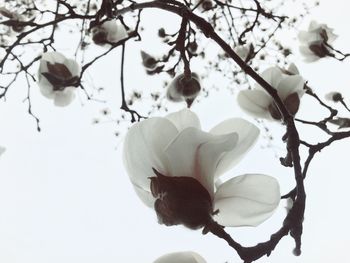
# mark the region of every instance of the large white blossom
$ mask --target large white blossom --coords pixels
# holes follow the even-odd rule
[[[94,27],[92,30],[93,37],[92,38],[95,44],[102,45],[109,43],[116,43],[123,39],[127,38],[128,34],[125,28],[121,23],[116,21],[117,20],[107,20],[102,24]]]
[[[261,75],[261,77],[277,90],[277,93],[284,103],[289,112],[293,115],[295,115],[299,109],[300,99],[305,92],[304,87],[304,80],[300,75],[295,65],[291,64],[287,70],[282,69],[278,67],[272,67],[265,70]],[[243,90],[238,93],[237,100],[240,107],[246,112],[254,117],[260,118],[280,120],[281,116],[271,96],[258,84],[256,84],[254,89],[247,90]]]
[[[214,210],[220,209],[215,218],[219,223],[226,226],[256,226],[271,216],[280,201],[279,183],[272,177],[259,174],[248,174],[237,176],[223,183],[217,180],[220,176],[230,170],[247,152],[251,148],[258,138],[259,130],[256,126],[240,118],[234,118],[223,121],[207,132],[202,131],[199,119],[193,112],[187,109],[170,114],[163,118],[159,117],[150,118],[133,125],[128,132],[125,139],[123,154],[125,167],[136,192],[142,201],[149,207],[154,207],[156,199],[152,195],[150,187],[150,178],[155,176],[156,170],[167,178],[194,178],[208,191]]]
[[[300,52],[304,57],[305,62],[313,62],[323,57],[330,55],[331,49],[326,45],[332,43],[337,37],[337,35],[333,33],[333,29],[329,28],[326,24],[320,24],[315,21],[311,21],[309,25],[308,31],[300,31],[298,36],[300,43]]]
[[[47,52],[42,54],[42,55],[38,72],[38,84],[40,88],[41,93],[46,97],[53,100],[56,106],[66,106],[70,104],[75,97],[75,90],[77,85],[78,85],[81,69],[75,60],[65,58],[65,56],[58,52]]]
[[[177,252],[166,254],[160,257],[153,262],[154,263],[206,263],[205,259],[200,255],[197,253],[190,251],[186,251],[184,252]]]

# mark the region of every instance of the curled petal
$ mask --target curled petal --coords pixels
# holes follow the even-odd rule
[[[156,176],[151,168],[154,168],[163,174],[168,176],[167,169],[167,159],[164,153],[164,149],[169,143],[178,133],[176,127],[171,122],[164,118],[151,118],[135,124],[134,124],[127,133],[124,143],[123,152],[123,161],[129,176],[132,182],[135,186],[150,192],[150,181],[149,177]]]
[[[220,185],[215,194],[214,203],[214,210],[219,209],[219,213],[215,216],[218,223],[227,226],[257,226],[271,216],[278,205],[280,200],[280,193],[278,181],[270,176],[258,174],[246,174],[231,179]]]
[[[272,86],[272,87],[277,88],[278,85],[282,78],[282,71],[277,67],[270,67],[261,73],[262,78]],[[257,88],[262,89],[264,89],[258,84],[257,83]]]
[[[286,99],[287,96],[293,93],[297,93],[301,95],[304,93],[303,86],[304,88],[304,82],[303,78],[299,75],[294,75],[290,76],[286,76],[286,77],[282,79],[277,88],[278,94],[282,100]]]
[[[206,263],[205,259],[197,253],[191,251],[187,251],[185,252],[178,252],[166,254],[154,261],[154,263]]]
[[[236,133],[232,133],[218,136],[215,136],[192,127],[189,127],[182,131],[169,145],[165,151],[169,160],[171,176],[181,176],[194,177],[208,190],[211,195],[213,194],[213,183],[216,166],[224,153],[233,149],[238,140],[238,136]]]
[[[171,113],[166,116],[166,118],[172,122],[175,125],[179,132],[180,132],[186,128],[190,127],[194,127],[198,129],[201,129],[201,127],[199,119],[195,113],[190,110],[186,108],[184,108],[184,109],[177,112]]]
[[[224,153],[217,166],[215,174],[216,178],[224,173],[229,170],[240,161],[254,144],[257,140],[260,132],[258,128],[253,124],[243,119],[239,118],[233,118],[224,121],[220,123],[210,130],[210,133],[217,135],[230,133],[234,132],[238,134],[238,141],[236,146],[230,151]]]
[[[237,101],[240,107],[248,113],[256,117],[261,118],[269,118],[268,110],[268,106],[272,103],[272,98],[265,92],[261,90],[256,89],[254,90],[243,90],[239,92],[237,97]]]

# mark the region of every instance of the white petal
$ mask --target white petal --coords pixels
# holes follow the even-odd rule
[[[272,98],[265,92],[261,90],[253,89],[255,90],[243,90],[239,92],[237,97],[237,101],[240,107],[248,113],[254,116],[254,117],[263,118],[269,118],[268,107],[271,103],[272,102]]]
[[[307,44],[309,41],[310,37],[310,33],[306,31],[300,31],[298,34],[298,38],[301,43],[303,44]]]
[[[331,44],[336,38],[337,40],[338,35],[337,35],[333,33],[333,29],[331,29],[327,27],[326,31],[327,33],[328,38],[327,43]]]
[[[184,108],[184,109],[177,112],[171,113],[165,117],[169,120],[175,125],[179,132],[180,132],[186,128],[190,127],[194,127],[198,129],[201,129],[200,121],[198,117],[195,113],[190,110],[186,108]]]
[[[215,209],[219,209],[219,213],[215,218],[219,224],[226,226],[257,226],[271,216],[278,205],[280,200],[280,193],[278,181],[270,176],[258,174],[246,174],[231,179],[220,186],[215,193],[214,205]]]
[[[197,253],[191,251],[187,251],[185,252],[178,252],[166,254],[154,261],[154,263],[206,263],[205,259]]]
[[[287,68],[288,72],[293,73],[291,74],[297,75],[299,74],[299,70],[298,69],[294,63],[291,63],[288,68],[288,70]]]
[[[135,124],[134,124],[127,133],[124,143],[123,150],[123,157],[124,165],[130,178],[134,185],[150,192],[150,182],[149,177],[155,176],[152,168],[156,169],[164,175],[168,175],[167,166],[167,159],[164,153],[164,149],[169,143],[178,133],[176,127],[171,122],[164,118],[151,118]]]
[[[74,78],[74,76],[79,76],[80,74],[81,69],[77,62],[74,60],[70,59],[66,59],[64,62],[64,64],[68,69]]]
[[[249,150],[254,145],[258,138],[260,132],[258,128],[253,124],[243,119],[239,118],[233,118],[224,121],[220,123],[210,130],[210,133],[217,135],[230,133],[234,132],[238,134],[238,141],[236,146],[230,151],[225,153],[222,157],[220,161],[217,166],[215,177],[217,177],[228,171],[242,159]]]
[[[47,98],[51,99],[55,97],[55,92],[53,91],[53,87],[49,81],[44,77],[39,80],[38,85],[40,89],[41,94]]]
[[[64,62],[66,59],[64,55],[58,52],[52,51],[54,52],[46,52],[42,54],[42,58],[41,59],[51,63],[64,63]]]
[[[6,148],[1,146],[0,147],[0,157],[6,150]]]
[[[277,67],[270,67],[261,73],[261,77],[273,87],[276,88],[281,80],[282,76],[282,71]],[[264,89],[258,84],[257,83],[257,88],[259,88]]]
[[[200,175],[201,180],[200,180],[203,185],[209,192],[211,196],[213,196],[214,190],[214,178],[217,173],[216,171],[222,160],[227,154],[228,152],[232,152],[237,144],[238,140],[238,134],[234,132],[230,133],[216,136],[211,140],[201,145],[198,150],[198,155],[196,160],[195,173]]]
[[[316,61],[320,59],[320,57],[316,56],[309,48],[308,46],[300,46],[299,49],[300,53],[304,56],[304,61],[306,62],[310,62],[308,63]]]
[[[278,94],[282,100],[283,100],[289,95],[295,92],[303,90],[304,85],[304,81],[302,77],[299,75],[291,75],[293,76],[286,75],[282,80],[278,86],[277,88]]]
[[[137,185],[133,184],[134,188],[135,191],[138,196],[143,202],[145,205],[151,208],[154,208],[154,202],[155,200],[150,190],[147,190]]]
[[[311,31],[316,30],[322,27],[324,24],[320,24],[314,20],[312,20],[309,25],[308,30]]]
[[[63,107],[67,106],[74,100],[75,96],[75,88],[73,87],[67,87],[62,91],[54,91],[54,103],[56,106]]]
[[[103,25],[107,32],[107,41],[114,43],[116,43],[121,40],[128,37],[127,31],[126,30],[124,26],[118,22],[114,21],[106,21]]]
[[[215,136],[192,127],[189,127],[182,131],[169,145],[165,151],[169,160],[170,170],[170,176],[184,176],[196,178],[209,192],[211,194],[213,193],[214,177],[216,167],[223,153],[232,149],[236,144],[238,140],[238,137],[236,133],[232,133],[219,136]]]

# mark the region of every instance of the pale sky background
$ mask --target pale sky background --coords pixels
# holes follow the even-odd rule
[[[89,72],[96,85],[105,87],[106,91],[102,96],[108,103],[87,101],[82,91],[71,105],[65,108],[54,107],[51,101],[42,97],[36,87],[31,88],[33,109],[40,119],[42,132],[38,133],[35,128],[35,122],[27,113],[27,104],[22,102],[26,94],[25,84],[20,82],[10,91],[6,102],[0,101],[0,144],[8,149],[0,158],[0,263],[94,263],[131,262],[150,263],[162,254],[182,250],[198,251],[209,263],[240,262],[236,253],[222,241],[210,234],[203,236],[200,231],[193,231],[180,227],[167,227],[158,225],[154,211],[144,206],[134,193],[121,161],[122,138],[115,138],[116,123],[110,122],[92,126],[92,118],[100,116],[100,109],[109,107],[113,113],[117,113],[120,106],[119,81],[119,50],[96,65],[96,70]],[[259,262],[280,263],[347,262],[349,257],[347,249],[350,243],[350,214],[348,206],[350,179],[348,173],[348,157],[349,141],[341,141],[324,150],[313,162],[306,182],[307,200],[303,239],[302,254],[299,258],[292,255],[293,240],[289,237],[283,239],[269,258],[264,257]],[[337,88],[350,98],[349,85],[349,59],[342,63],[327,59],[305,65],[297,55],[295,62],[304,78],[308,80],[311,87],[323,94]],[[280,166],[275,155],[284,151],[277,142],[275,151],[261,147],[267,143],[262,139],[250,154],[228,174],[233,176],[245,173],[264,173],[272,175],[280,181],[283,194],[293,187],[293,175],[291,170]],[[324,1],[301,26],[305,30],[311,18],[329,24],[339,36],[334,45],[345,52],[350,52],[349,17],[350,4],[346,0]],[[199,115],[204,130],[208,130],[217,123],[234,116],[244,116],[233,103],[234,97],[224,88],[198,104],[194,104],[193,111]],[[248,246],[268,239],[270,234],[280,227],[285,213],[285,203],[281,202],[279,209],[273,217],[257,228],[227,228],[234,238]],[[127,87],[137,87],[145,93],[160,82],[145,77],[144,71],[140,65],[140,54],[129,49]],[[320,108],[308,100],[302,106],[299,116],[309,120],[320,113]],[[302,138],[321,138],[315,130],[302,129]],[[161,12],[158,21],[172,21],[167,13]],[[60,41],[62,53],[69,47],[69,41]],[[283,132],[275,125],[271,125],[277,138]],[[145,50],[157,52],[157,47],[141,45]],[[145,21],[151,21],[155,18],[149,11]],[[182,105],[172,105],[171,109],[180,109]]]

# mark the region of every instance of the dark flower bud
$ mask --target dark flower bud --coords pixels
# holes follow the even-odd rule
[[[169,85],[167,91],[167,98],[172,101],[177,102],[185,100],[191,100],[193,101],[200,91],[201,89],[200,81],[199,76],[195,73],[191,73],[191,77],[190,78],[186,78],[184,74],[181,74],[175,77],[171,83]]]
[[[158,31],[158,36],[162,38],[166,37],[166,33],[164,28],[160,28]]]
[[[210,0],[204,0],[201,5],[202,9],[205,11],[207,11],[213,8],[213,2]]]
[[[209,193],[203,185],[192,177],[176,177],[166,176],[153,169],[156,176],[151,178],[151,190],[152,194],[156,199],[154,206],[160,224],[164,224],[168,226],[181,224],[192,229],[197,229],[203,227],[211,220],[211,216],[213,213],[212,201]]]
[[[142,63],[144,67],[148,70],[152,70],[156,68],[157,64],[157,60],[153,57],[147,53],[143,51],[141,51]]]

